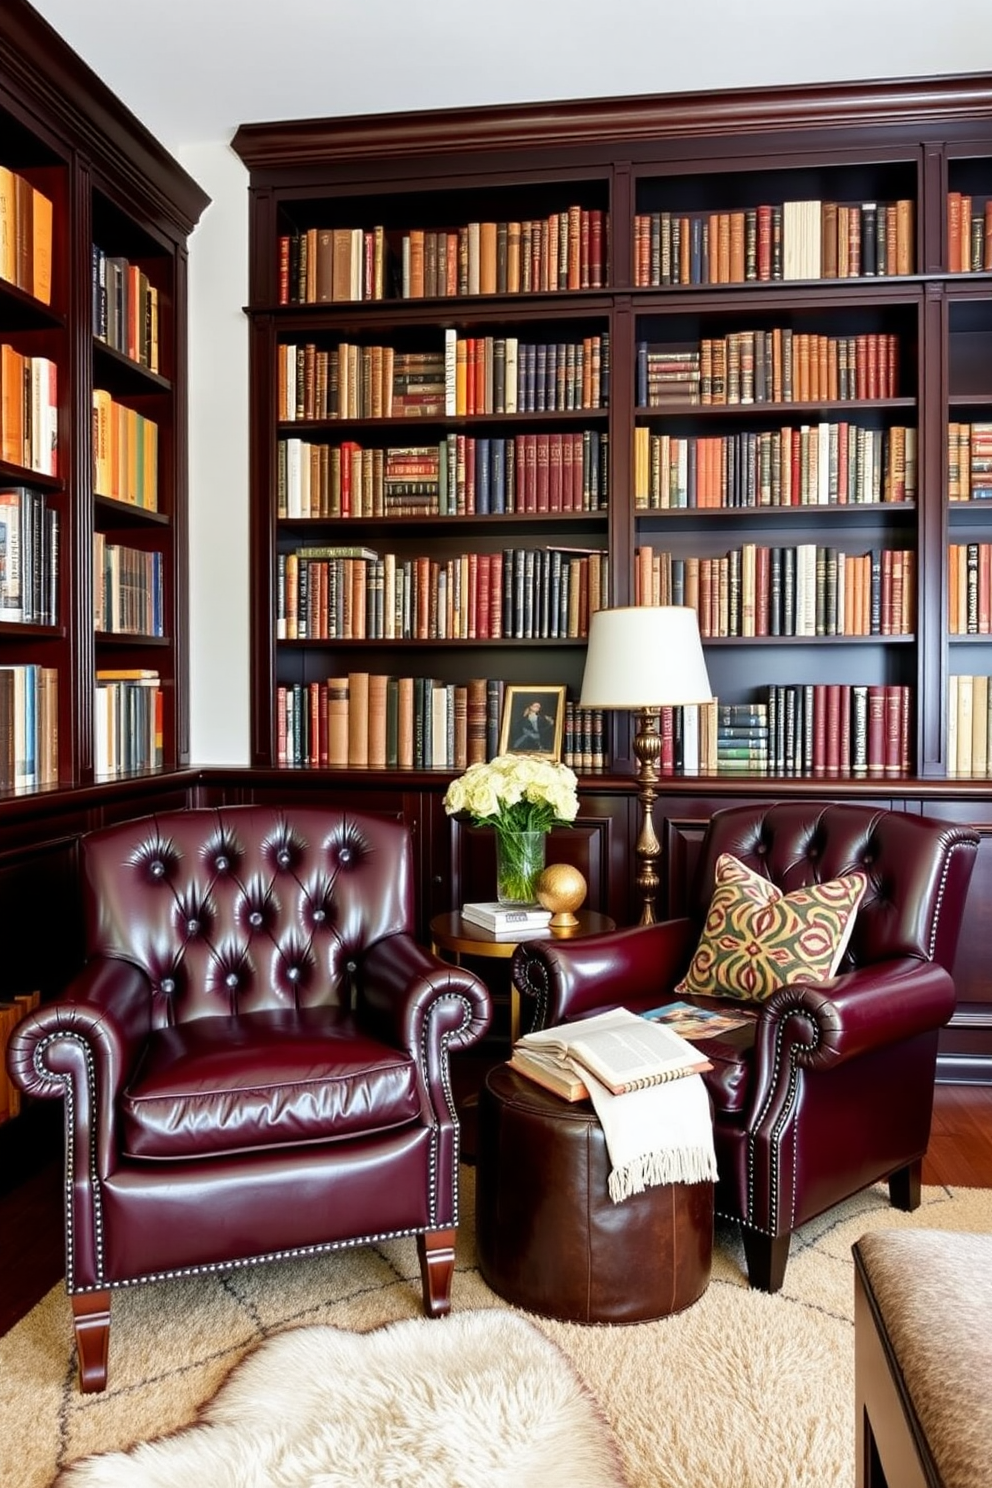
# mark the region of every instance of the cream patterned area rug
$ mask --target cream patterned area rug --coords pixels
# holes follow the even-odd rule
[[[712,1279],[702,1299],[678,1317],[626,1327],[583,1326],[530,1318],[564,1353],[599,1404],[620,1453],[622,1473],[633,1488],[854,1488],[853,1307],[852,1243],[867,1230],[892,1227],[992,1233],[992,1190],[927,1187],[913,1216],[890,1209],[885,1187],[877,1185],[796,1234],[783,1289],[773,1297],[747,1289],[735,1229],[718,1230]],[[8,1488],[50,1488],[60,1469],[86,1455],[118,1451],[190,1424],[246,1353],[286,1329],[322,1324],[359,1333],[420,1315],[420,1277],[413,1240],[312,1260],[139,1289],[114,1295],[108,1390],[100,1396],[78,1394],[68,1301],[59,1286],[0,1341],[0,1399],[3,1403],[0,1482]],[[442,1331],[462,1314],[484,1308],[519,1317],[486,1287],[476,1268],[472,1228],[474,1171],[465,1167],[452,1318],[424,1325]],[[572,1476],[569,1453],[545,1477],[546,1488],[567,1488]],[[513,1368],[506,1370],[505,1389],[513,1390]],[[132,1474],[128,1488],[142,1488],[142,1479]]]

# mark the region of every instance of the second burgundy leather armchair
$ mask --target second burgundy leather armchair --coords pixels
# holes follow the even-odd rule
[[[718,1167],[716,1213],[740,1221],[750,1284],[772,1292],[782,1285],[793,1230],[869,1184],[887,1178],[893,1204],[908,1210],[919,1204],[922,1159],[929,1141],[939,1029],[954,1012],[955,994],[951,973],[979,835],[970,828],[875,807],[795,801],[727,809],[714,814],[704,838],[685,918],[574,941],[535,941],[520,945],[511,963],[515,986],[535,1003],[535,1027],[563,1023],[616,1004],[642,1011],[672,1000],[674,988],[688,967],[710,902],[717,858],[728,852],[786,892],[861,869],[869,882],[840,971],[828,984],[803,981],[780,987],[761,1005],[754,1022],[701,1044],[714,1067],[705,1077],[712,1097]]]

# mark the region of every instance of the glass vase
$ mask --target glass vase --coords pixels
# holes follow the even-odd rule
[[[531,905],[536,903],[535,883],[545,866],[546,833],[542,831],[496,832],[497,898],[501,905]]]

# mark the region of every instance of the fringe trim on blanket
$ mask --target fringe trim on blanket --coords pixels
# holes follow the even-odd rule
[[[618,1168],[612,1169],[608,1181],[609,1196],[616,1203],[651,1186],[671,1184],[692,1184],[716,1181],[717,1173],[713,1149],[704,1145],[697,1147],[683,1147],[647,1153]]]

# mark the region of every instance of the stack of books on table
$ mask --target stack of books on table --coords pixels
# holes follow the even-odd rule
[[[463,919],[488,931],[496,938],[517,939],[547,929],[552,916],[550,911],[536,906],[509,906],[493,901],[489,902],[472,902],[464,904],[461,911]]]
[[[637,1015],[622,1007],[568,1024],[525,1034],[513,1044],[509,1067],[571,1102],[585,1098],[589,1093],[586,1081],[591,1074],[615,1096],[667,1082],[710,1069],[712,1065],[694,1045],[653,1015]]]

